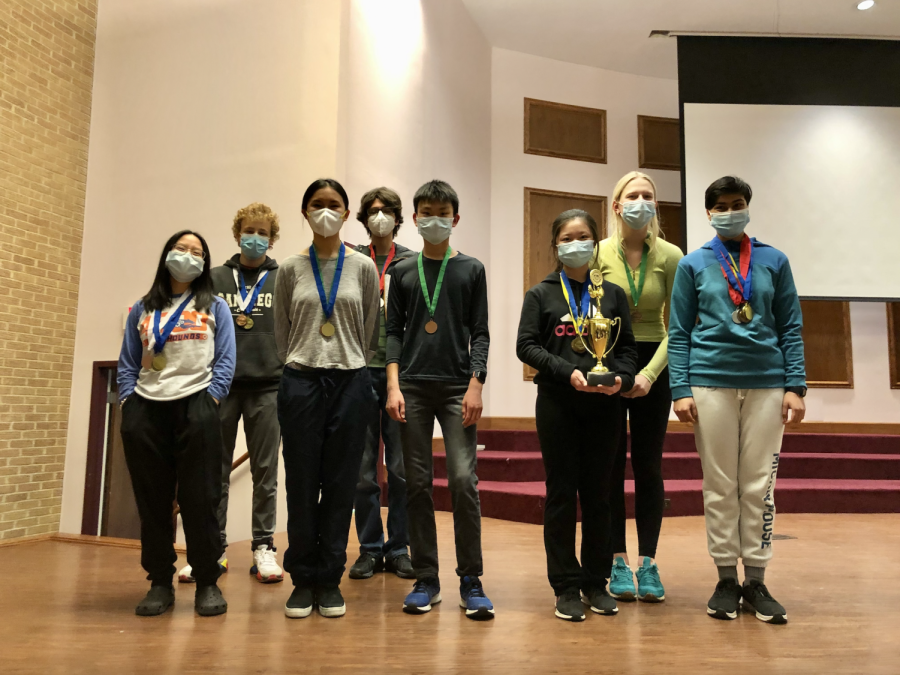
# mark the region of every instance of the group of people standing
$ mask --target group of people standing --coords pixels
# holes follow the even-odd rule
[[[261,203],[239,210],[232,227],[241,252],[213,270],[204,237],[188,229],[172,236],[163,249],[152,288],[129,313],[118,370],[123,442],[141,520],[142,562],[152,586],[135,611],[141,615],[160,615],[174,603],[173,500],[181,507],[189,564],[177,574],[180,582],[196,582],[195,609],[204,616],[228,610],[215,580],[226,569],[228,483],[239,420],[243,417],[253,481],[253,574],[264,584],[283,580],[273,539],[279,442],[283,443],[289,545],[283,563],[295,586],[284,608],[289,618],[342,616],[347,609],[340,590],[353,509],[361,551],[348,576],[365,580],[384,570],[415,581],[402,606],[408,614],[426,614],[441,598],[433,497],[432,437],[436,418],[442,429],[452,503],[461,606],[469,619],[493,619],[494,607],[484,592],[476,450],[489,346],[487,283],[483,264],[451,247],[450,238],[460,219],[458,194],[443,180],[425,183],[413,197],[413,219],[423,240],[419,254],[393,242],[403,220],[400,196],[380,187],[363,195],[357,215],[370,237],[369,245],[347,246],[340,236],[350,212],[348,194],[336,180],[320,179],[308,186],[301,209],[313,232],[313,245],[279,265],[267,254],[279,236],[278,217]],[[616,600],[665,601],[656,558],[665,503],[661,457],[671,404],[680,420],[694,424],[704,477],[703,490],[709,548],[720,578],[706,611],[716,618],[735,619],[741,602],[767,623],[784,623],[788,615],[763,584],[771,551],[775,480],[784,422],[803,419],[805,382],[799,302],[785,255],[745,234],[752,191],[737,177],[723,177],[706,191],[706,210],[716,236],[687,257],[661,234],[655,185],[649,176],[632,171],[613,190],[609,236],[602,240],[594,217],[582,210],[565,211],[552,223],[550,244],[558,269],[525,294],[517,340],[517,356],[537,371],[536,425],[546,472],[544,539],[556,617],[584,621],[586,606],[598,614],[616,614]],[[615,377],[612,385],[588,385],[588,373],[596,363],[589,336],[591,318],[618,319],[604,363]],[[625,541],[625,471],[630,435],[638,538],[635,584]],[[382,441],[388,478],[387,533],[382,526],[377,464]],[[581,557],[575,552],[578,505],[582,515]],[[737,560],[743,560],[745,581],[738,584]]]

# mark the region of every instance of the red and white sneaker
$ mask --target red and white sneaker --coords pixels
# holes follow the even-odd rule
[[[257,579],[262,583],[275,583],[283,581],[283,569],[277,564],[276,557],[276,552],[272,550],[266,545],[260,545],[253,551],[254,563],[250,570],[251,574],[255,574]]]
[[[185,565],[178,573],[178,581],[181,583],[195,583],[195,579],[192,575],[192,569],[191,565]],[[228,571],[228,562],[226,553],[223,552],[218,561],[218,563],[223,573]]]

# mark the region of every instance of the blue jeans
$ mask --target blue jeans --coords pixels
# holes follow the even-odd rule
[[[409,541],[407,514],[407,493],[403,457],[400,441],[399,423],[390,418],[386,411],[387,387],[386,370],[382,368],[368,368],[378,405],[369,419],[364,450],[355,500],[355,519],[361,554],[366,553],[390,559],[407,553]],[[381,490],[377,480],[377,462],[379,451],[379,439],[384,439],[385,461],[388,477],[388,513],[387,524],[388,540],[385,539],[380,507]]]

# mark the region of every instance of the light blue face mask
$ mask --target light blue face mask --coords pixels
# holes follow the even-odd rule
[[[445,241],[451,236],[453,225],[453,218],[447,217],[429,216],[431,217],[417,217],[416,221],[419,234],[427,241],[433,245],[439,244]]]
[[[240,242],[241,250],[248,259],[253,260],[260,258],[265,254],[269,246],[269,241],[267,237],[254,234],[242,234]]]
[[[594,247],[594,240],[580,240],[571,242],[562,243],[557,246],[557,254],[560,261],[564,266],[571,268],[578,268],[588,263],[593,255]]]
[[[656,208],[654,202],[642,200],[633,202],[626,202],[622,204],[623,209],[622,218],[626,225],[633,229],[638,230],[646,226],[656,214]]]
[[[750,220],[750,216],[749,209],[711,214],[710,224],[716,231],[720,235],[725,238],[733,238],[743,233]]]

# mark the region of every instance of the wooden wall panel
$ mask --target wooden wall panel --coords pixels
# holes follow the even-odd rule
[[[541,281],[556,268],[552,254],[550,235],[553,221],[562,212],[571,209],[583,209],[592,215],[598,223],[601,238],[606,236],[607,197],[603,196],[553,191],[526,187],[524,191],[524,292]],[[524,379],[531,380],[536,372],[524,363]]]
[[[682,219],[682,206],[680,203],[666,202],[658,202],[659,206],[660,228],[664,235],[665,240],[681,248],[685,253],[685,240]]]
[[[890,385],[892,389],[900,389],[900,302],[886,303],[888,330],[888,337]]]
[[[852,346],[849,303],[838,301],[808,301],[801,301],[804,327],[803,332],[806,366],[807,386],[813,388],[853,388]]]
[[[680,127],[679,119],[646,116],[638,115],[638,133],[639,167],[644,168],[681,171],[681,150]]]
[[[524,153],[605,164],[607,160],[606,110],[571,105],[526,98],[524,102]]]

